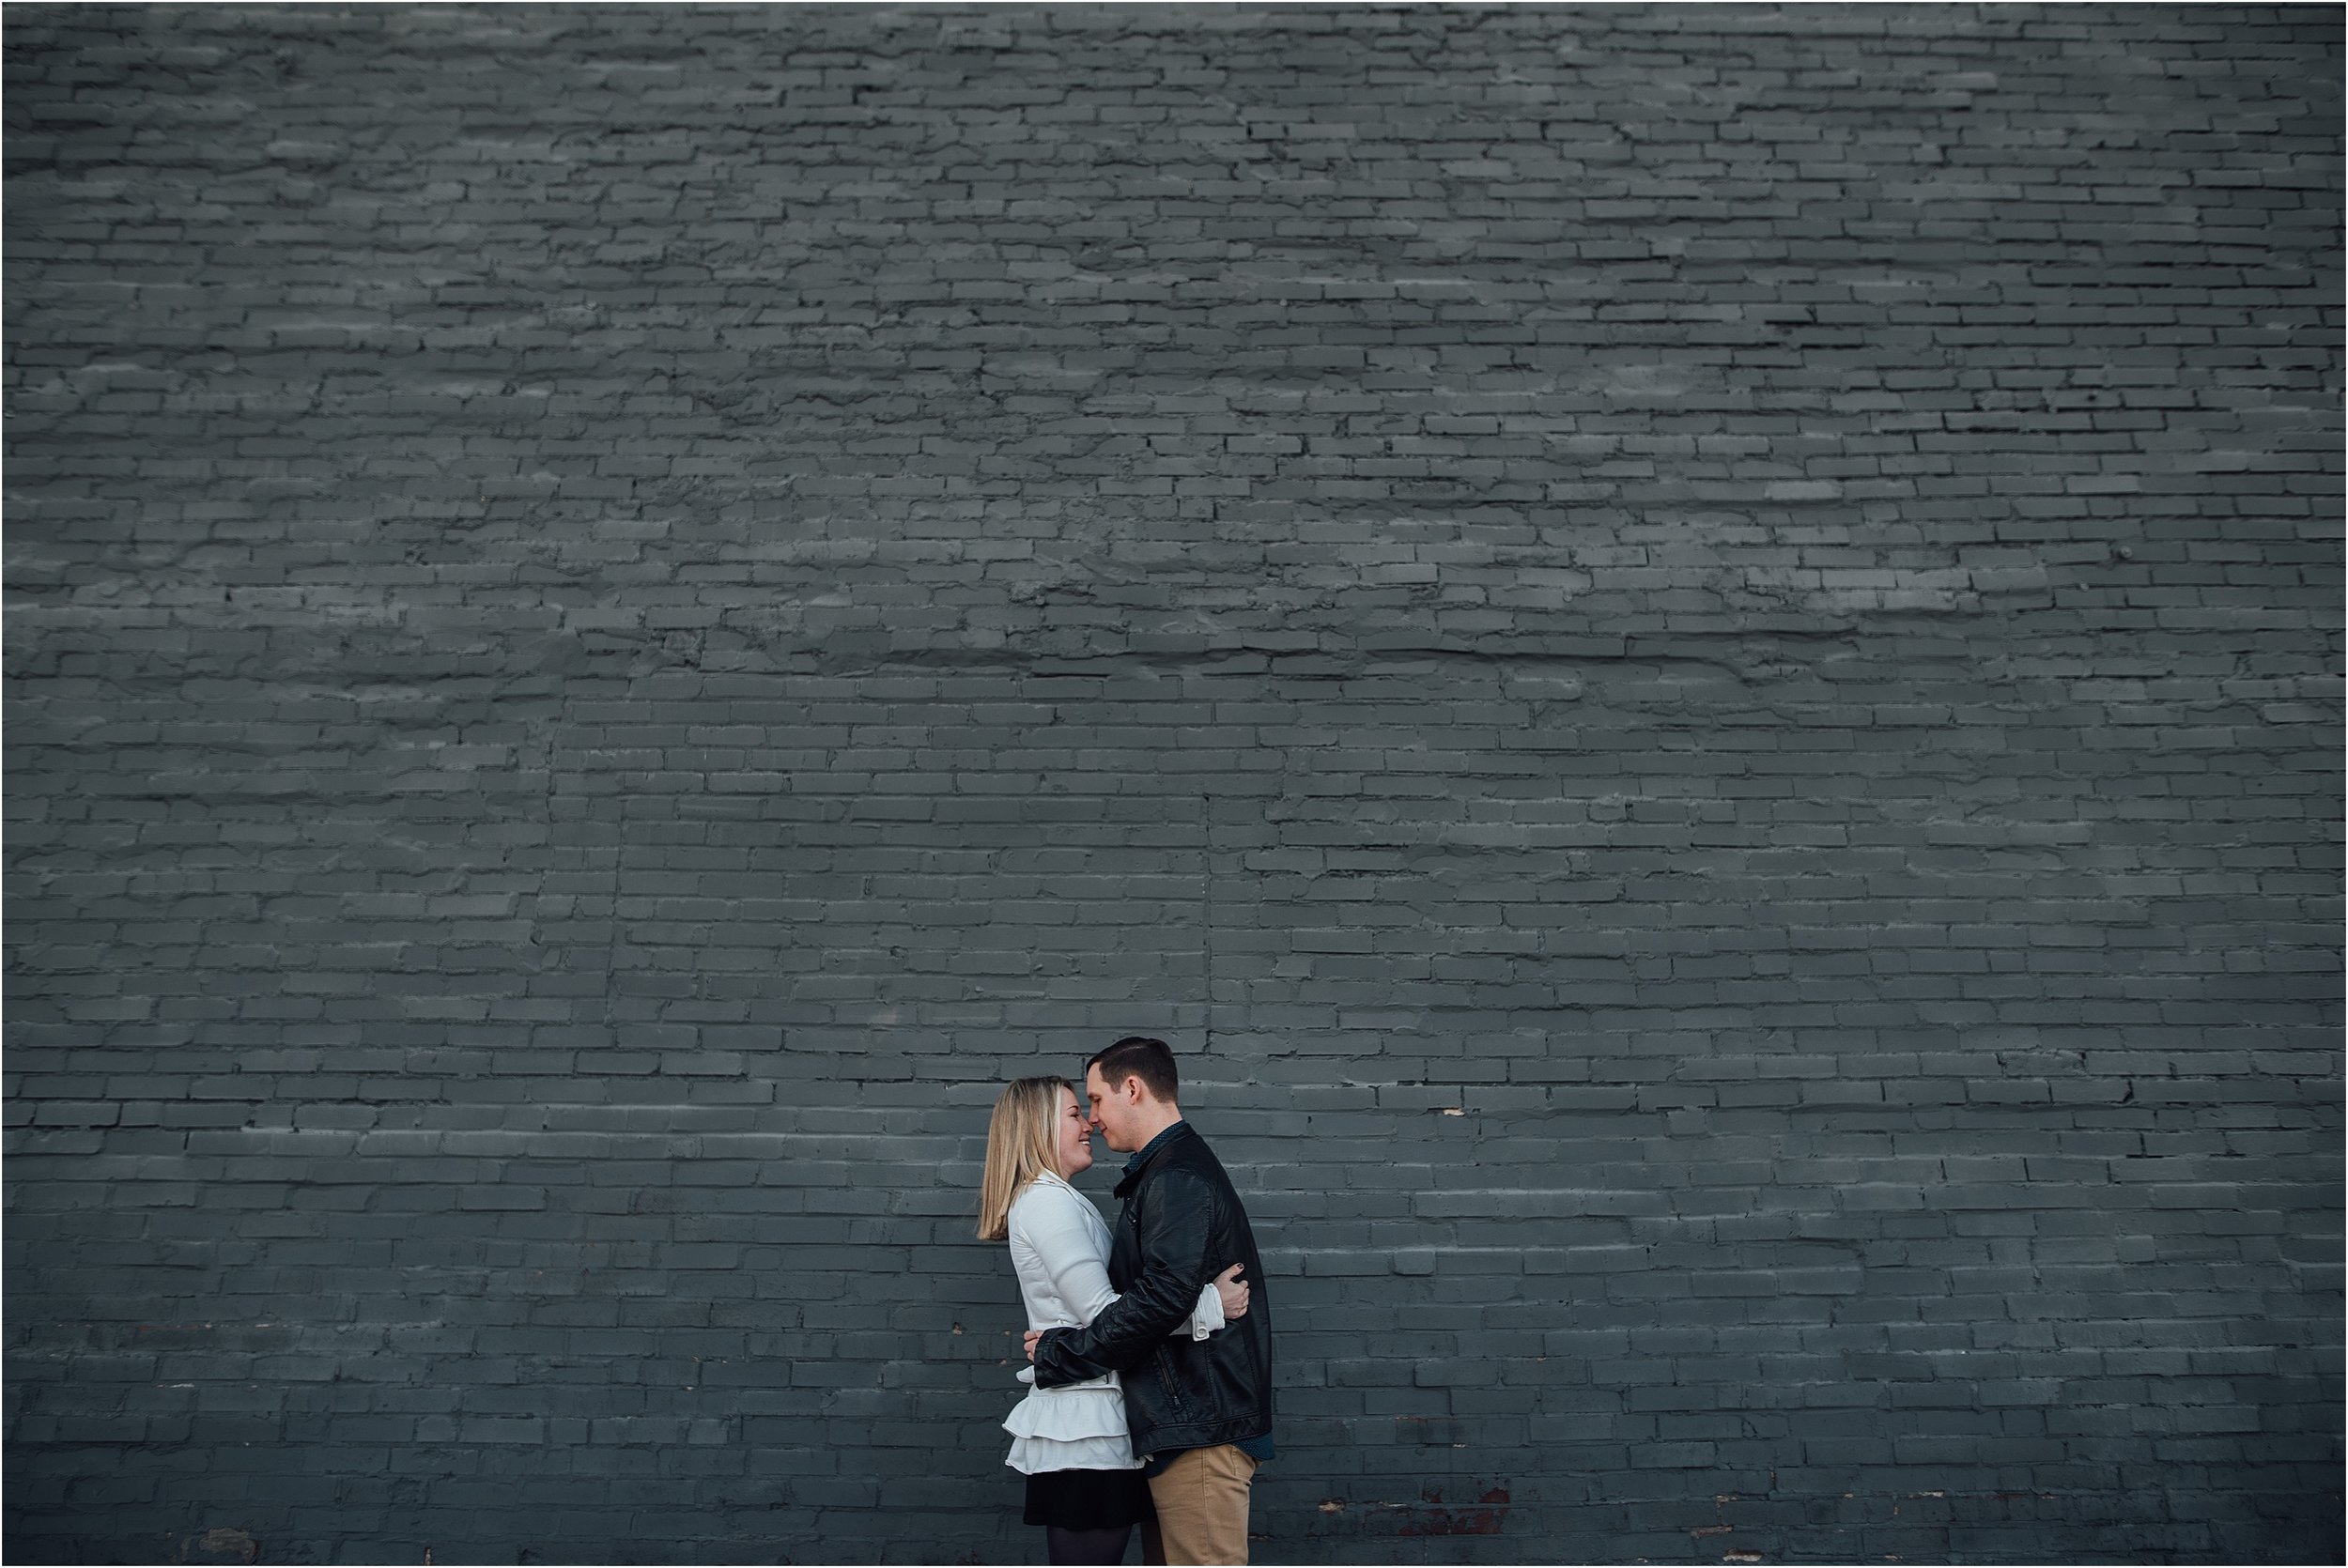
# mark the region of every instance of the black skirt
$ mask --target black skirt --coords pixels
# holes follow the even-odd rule
[[[1027,1478],[1024,1524],[1080,1530],[1109,1530],[1143,1522],[1154,1516],[1149,1486],[1142,1470],[1066,1469],[1035,1473]]]

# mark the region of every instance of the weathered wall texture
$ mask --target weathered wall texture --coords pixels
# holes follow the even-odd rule
[[[968,1232],[993,1087],[1141,1028],[1183,1051],[1194,1114],[1254,1196],[1283,1364],[1281,1453],[1257,1494],[1261,1561],[2327,1560],[2340,1536],[2340,13],[2334,8],[114,8],[8,10],[7,1549],[10,1560],[1038,1560],[1000,1456],[1018,1323],[1008,1261]]]

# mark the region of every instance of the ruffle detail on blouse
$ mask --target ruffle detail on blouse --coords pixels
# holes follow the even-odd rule
[[[1122,1440],[1128,1436],[1122,1393],[1115,1388],[1089,1385],[1033,1391],[1016,1405],[1002,1424],[1014,1437],[1031,1437],[1060,1441],[1112,1437]]]
[[[1006,1458],[1006,1465],[1024,1476],[1072,1469],[1131,1470],[1142,1468],[1141,1462],[1134,1458],[1127,1439],[1093,1438],[1066,1443],[1029,1438],[1016,1439]]]
[[[1075,1468],[1122,1469],[1139,1468],[1129,1444],[1122,1396],[1118,1387],[1092,1383],[1031,1392],[1013,1408],[1002,1424],[1014,1439],[1005,1463],[1024,1474]]]

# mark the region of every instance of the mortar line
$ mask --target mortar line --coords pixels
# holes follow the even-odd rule
[[[1213,794],[1202,790],[1202,812],[1201,875],[1204,928],[1202,937],[1205,1001],[1203,1029],[1205,1053],[1210,1055],[1213,1053],[1214,992],[1214,869],[1212,857]]]

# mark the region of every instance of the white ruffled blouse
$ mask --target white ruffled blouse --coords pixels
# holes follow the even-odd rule
[[[1059,1176],[1047,1173],[1039,1176],[1012,1204],[1008,1217],[1009,1242],[1030,1330],[1087,1326],[1119,1296],[1110,1286],[1105,1269],[1112,1235],[1093,1203]],[[1024,1474],[1075,1468],[1129,1469],[1141,1468],[1131,1450],[1119,1376],[1115,1372],[1095,1379],[1049,1389],[1031,1389],[1002,1424],[1014,1437],[1006,1463]],[[1204,1287],[1192,1317],[1173,1332],[1201,1340],[1226,1325],[1219,1296],[1212,1283]],[[1032,1384],[1033,1367],[1022,1367],[1018,1380]]]

